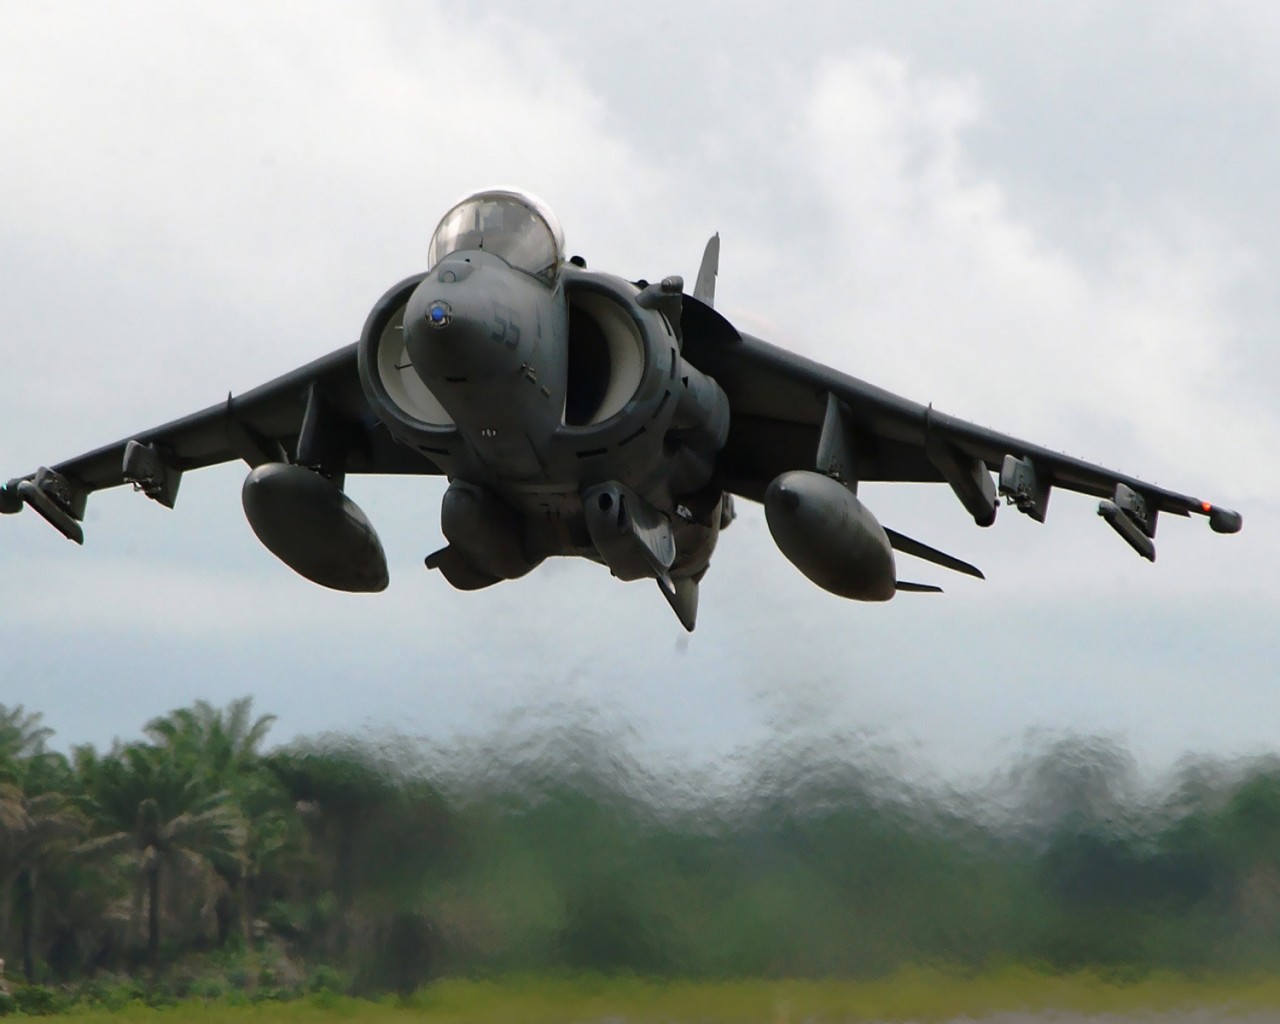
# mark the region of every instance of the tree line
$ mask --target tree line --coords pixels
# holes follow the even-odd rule
[[[133,980],[180,994],[291,993],[321,986],[363,992],[409,991],[439,975],[578,970],[690,978],[764,976],[869,977],[910,964],[946,965],[969,971],[1014,961],[1057,969],[1243,971],[1280,968],[1280,766],[1265,758],[1239,765],[1188,762],[1158,790],[1143,785],[1126,752],[1108,740],[1063,737],[1026,756],[982,798],[915,783],[848,737],[781,741],[744,756],[733,777],[662,773],[632,757],[620,737],[586,722],[433,748],[406,740],[324,736],[265,750],[273,715],[255,716],[248,697],[220,709],[202,701],[151,720],[135,742],[57,751],[39,713],[0,705],[0,950],[11,980],[75,989]]]

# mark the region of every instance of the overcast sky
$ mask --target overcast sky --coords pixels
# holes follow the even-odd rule
[[[391,589],[375,597],[330,594],[294,576],[255,541],[239,506],[243,465],[188,474],[172,513],[121,488],[92,498],[81,551],[29,513],[0,522],[0,702],[43,711],[63,744],[133,737],[147,718],[202,697],[221,704],[246,692],[279,717],[274,739],[332,729],[396,729],[443,739],[539,708],[592,709],[673,764],[713,763],[782,729],[843,732],[898,749],[924,772],[967,777],[1004,763],[1037,730],[1112,734],[1157,768],[1190,751],[1228,756],[1277,748],[1280,390],[1280,9],[1271,3],[707,3],[459,5],[410,4],[0,4],[0,314],[5,392],[0,407],[0,477],[21,474],[240,392],[355,339],[369,307],[390,284],[422,268],[434,223],[459,195],[498,182],[536,191],[560,214],[571,252],[627,277],[693,276],[707,235],[723,236],[718,306],[751,332],[940,409],[1242,510],[1244,533],[1218,538],[1201,519],[1161,521],[1156,566],[1138,559],[1095,515],[1096,501],[1059,492],[1042,527],[1006,508],[991,530],[977,530],[946,487],[866,487],[862,495],[884,523],[982,565],[985,584],[901,559],[900,575],[943,584],[948,593],[867,607],[815,589],[774,549],[759,507],[747,507],[723,537],[689,638],[651,583],[620,584],[592,564],[558,561],[485,592],[458,594],[420,561],[439,545],[439,480],[352,478],[347,488],[379,528],[390,560]]]

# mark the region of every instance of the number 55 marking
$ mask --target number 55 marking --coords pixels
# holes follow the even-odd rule
[[[515,321],[515,313],[513,309],[495,300],[493,304],[493,328],[491,334],[491,339],[513,351],[517,346],[521,333],[519,325]]]

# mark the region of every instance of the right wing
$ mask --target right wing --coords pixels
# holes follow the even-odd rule
[[[1157,513],[1206,516],[1215,533],[1235,533],[1243,522],[1237,512],[940,412],[740,332],[707,305],[684,296],[684,354],[697,367],[714,378],[727,395],[731,408],[730,434],[717,462],[725,488],[759,502],[771,480],[785,471],[833,467],[822,463],[842,457],[841,474],[854,480],[948,483],[978,525],[991,525],[999,495],[1042,522],[1051,489],[1061,488],[1102,498],[1098,512],[1143,556],[1154,560],[1153,539]]]
[[[378,421],[363,394],[357,366],[357,347],[354,343],[236,397],[229,395],[224,402],[13,480],[0,487],[0,512],[14,513],[29,504],[69,538],[82,543],[80,526],[88,493],[127,483],[172,508],[182,472],[239,459],[252,467],[268,462],[301,463],[339,481],[345,473],[440,474],[439,468],[422,454],[396,442]]]

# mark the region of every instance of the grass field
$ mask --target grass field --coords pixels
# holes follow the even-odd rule
[[[497,981],[450,980],[437,983],[404,1000],[365,1001],[325,993],[290,1002],[233,1003],[189,1001],[159,1009],[136,1004],[113,1010],[79,1006],[64,1015],[81,1022],[179,1024],[334,1024],[350,1020],[368,1024],[423,1024],[569,1024],[573,1022],[705,1022],[709,1024],[789,1024],[795,1022],[891,1021],[940,1021],[962,1016],[978,1017],[1003,1011],[1059,1010],[1086,1013],[1136,1014],[1197,1008],[1242,1012],[1280,1011],[1280,977],[1192,979],[1172,975],[1120,981],[1091,974],[1049,975],[1018,969],[967,977],[925,970],[905,971],[879,982],[757,981],[711,983],[649,982],[636,978],[577,977],[573,978],[518,977]]]

